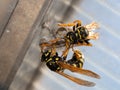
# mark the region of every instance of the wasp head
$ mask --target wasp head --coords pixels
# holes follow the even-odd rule
[[[44,61],[46,61],[50,58],[51,54],[52,51],[50,50],[46,50],[48,51],[43,52],[41,59],[42,63]]]

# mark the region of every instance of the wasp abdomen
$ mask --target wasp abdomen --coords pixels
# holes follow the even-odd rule
[[[67,63],[75,67],[82,68],[83,66],[83,62],[79,60],[71,60],[73,59],[69,60],[68,59]]]
[[[75,67],[82,68],[84,63],[84,57],[82,53],[80,51],[76,50],[75,50],[73,55],[72,58],[73,59],[68,60],[67,63]]]

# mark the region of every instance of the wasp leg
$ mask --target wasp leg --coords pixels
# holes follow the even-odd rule
[[[66,48],[63,52],[62,56],[63,60],[66,60],[69,50],[69,48]]]
[[[73,53],[75,51],[73,47],[74,47],[74,44],[71,45],[71,46]]]
[[[58,23],[58,26],[65,27],[70,27],[75,25],[75,23],[71,23],[65,24]]]
[[[50,55],[54,56],[56,53],[56,48],[54,44],[52,47],[52,54]]]
[[[61,40],[61,38],[57,38],[53,40],[51,40],[48,42],[55,43],[60,40]]]
[[[68,27],[76,25],[76,23],[80,25],[81,27],[81,21],[80,20],[76,20],[72,23],[64,24],[58,23],[58,26],[65,27],[67,27],[68,25]]]
[[[66,27],[69,26],[67,27],[74,26],[75,25],[77,21],[76,22],[64,24],[58,23],[58,26],[65,27]]]
[[[57,73],[72,81],[80,85],[86,86],[89,87],[95,86],[95,83],[93,82],[88,81],[78,78],[71,76],[62,72],[57,72],[56,70],[56,74]]]
[[[77,26],[81,26],[82,22],[80,20],[76,20],[72,23],[77,23],[79,25]]]
[[[75,46],[92,46],[92,44],[91,43],[87,43],[83,42],[84,43],[77,42],[79,43],[75,44]]]
[[[72,66],[64,62],[58,61],[60,62],[57,62],[59,66],[64,67],[62,68],[67,69],[73,72],[79,73],[84,75],[89,76],[95,78],[100,79],[100,76],[94,72],[93,72],[89,70],[82,69],[77,67]]]
[[[94,33],[90,35],[86,38],[89,39],[95,40],[99,38],[99,34],[98,33]]]
[[[44,43],[40,45],[41,51],[42,53],[44,49],[44,47],[49,46],[50,45],[46,43]]]
[[[61,58],[62,56],[63,60],[66,60],[70,47],[69,41],[68,43],[66,40],[65,46],[66,46],[64,51],[63,52]]]

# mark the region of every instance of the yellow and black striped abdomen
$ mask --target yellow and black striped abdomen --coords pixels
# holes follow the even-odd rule
[[[75,67],[82,68],[84,63],[84,57],[82,53],[80,51],[76,50],[75,49],[72,59],[68,60],[67,63]]]
[[[67,61],[67,63],[75,67],[82,68],[84,63],[84,59],[82,59],[78,60],[74,58],[75,59],[71,59]]]

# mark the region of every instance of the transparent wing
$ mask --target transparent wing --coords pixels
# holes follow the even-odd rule
[[[93,22],[85,26],[89,32],[90,31],[91,31],[99,28],[99,24],[95,22]]]
[[[95,78],[100,79],[100,76],[97,74],[89,70],[81,69],[67,64],[63,62],[58,62],[58,63],[60,66],[73,72],[75,72],[85,75]]]
[[[86,86],[89,87],[95,86],[95,83],[84,80],[74,77],[71,76],[62,72],[55,72],[63,76],[76,83],[80,85]]]

